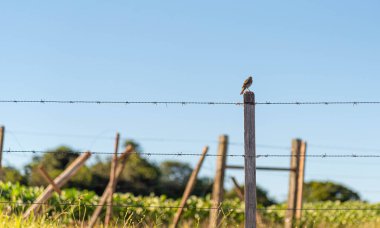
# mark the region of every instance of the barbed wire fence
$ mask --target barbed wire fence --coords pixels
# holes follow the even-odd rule
[[[350,105],[354,106],[361,105],[379,105],[380,101],[306,101],[284,102],[256,102],[252,103],[248,102],[200,101],[117,101],[113,100],[109,101],[93,100],[47,100],[43,99],[39,100],[21,100],[12,99],[8,100],[0,100],[0,103],[19,104],[86,104],[109,105],[173,105],[232,105],[236,106],[251,105],[294,105],[298,106],[303,105]],[[222,155],[228,157],[257,158],[255,159],[274,158],[289,158],[294,157],[323,158],[347,158],[351,159],[356,158],[380,158],[380,154],[373,154],[369,153],[365,154],[360,153],[340,154],[333,154],[327,153],[300,155],[291,155],[267,153],[261,153],[254,156],[250,156],[243,154],[232,154]],[[288,210],[315,211],[349,211],[353,210],[368,211],[380,211],[380,208],[257,208],[257,210],[268,210],[272,211],[277,210],[290,211]],[[129,208],[133,207],[146,208],[167,208],[172,209],[185,208],[201,210],[217,210],[221,208],[217,207],[185,207],[150,205],[114,204],[111,205],[114,207]],[[179,157],[192,156],[202,156],[202,153],[175,152],[173,153],[158,153],[134,152],[132,153],[148,156],[175,156]],[[333,146],[315,145],[311,144],[310,147],[325,149],[352,151],[380,152],[380,150],[364,148],[339,147]],[[26,153],[37,154],[58,153],[41,150],[20,150],[6,149],[2,151],[5,153],[25,154]],[[147,140],[162,142],[187,142],[191,143],[197,140],[166,139],[162,138],[144,138]],[[0,204],[29,205],[37,204],[44,205],[50,205],[46,203],[24,202],[10,201],[0,201]],[[273,145],[257,145],[257,147],[284,150],[288,150],[291,148]],[[113,152],[99,151],[93,151],[92,154],[105,155],[113,155]],[[77,203],[64,202],[57,204],[63,206],[78,206]],[[244,146],[244,143],[231,141],[229,145],[240,146]],[[95,204],[80,204],[80,206],[96,207],[101,205]],[[206,154],[205,157],[220,157],[221,155],[217,154]],[[234,210],[237,208],[223,208],[227,210]],[[110,137],[102,137],[105,139],[113,139]],[[53,135],[47,132],[46,135]],[[93,137],[91,136],[82,136],[85,137]],[[212,142],[217,144],[217,141]],[[107,206],[107,204],[102,205]]]

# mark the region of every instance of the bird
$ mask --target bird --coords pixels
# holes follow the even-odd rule
[[[240,94],[241,95],[246,91],[244,90],[248,90],[249,92],[249,88],[252,84],[253,80],[252,81],[252,76],[249,76],[244,82],[242,88],[242,90]]]

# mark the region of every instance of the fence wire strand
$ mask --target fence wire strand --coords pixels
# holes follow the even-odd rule
[[[33,104],[37,103],[42,104],[120,104],[124,105],[135,104],[140,104],[163,105],[235,105],[240,106],[244,104],[261,105],[355,105],[353,106],[362,104],[367,105],[376,105],[380,104],[380,101],[305,101],[283,102],[273,102],[269,101],[263,102],[257,102],[253,103],[249,102],[236,102],[214,101],[138,101],[104,100],[43,100],[45,99],[37,100],[24,100],[10,99],[8,100],[0,100],[0,103],[9,103],[22,104],[29,103]]]
[[[328,154],[315,154],[297,155],[273,154],[258,154],[254,156],[247,155],[241,154],[229,154],[225,155],[215,154],[207,154],[204,156],[211,157],[245,157],[266,158],[271,158],[276,157],[274,158],[301,157],[324,158],[380,158],[380,154]],[[145,155],[149,157],[152,156],[179,156],[177,157],[186,156],[202,156],[202,153],[186,153],[182,152],[172,153],[157,153],[135,152],[131,152],[131,154],[136,154]],[[41,154],[45,154],[52,153],[65,155],[67,152],[52,151],[32,150],[15,150],[7,149],[2,151],[5,153],[24,153]],[[92,154],[105,155],[113,155],[115,152],[94,152],[88,151]],[[73,152],[77,154],[82,154],[87,152]]]

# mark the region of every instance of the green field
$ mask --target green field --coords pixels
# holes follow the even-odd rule
[[[38,195],[42,192],[43,188],[22,186],[17,184],[0,183],[1,195],[1,208],[0,227],[82,227],[94,210],[94,206],[98,203],[99,196],[92,192],[69,189],[63,190],[62,195],[56,194],[48,201],[49,205],[43,205],[43,213],[36,218],[23,220],[20,215]],[[380,204],[370,204],[362,202],[348,202],[344,203],[334,202],[322,202],[320,203],[308,203],[304,205],[304,209],[313,209],[304,211],[301,223],[302,227],[380,227]],[[140,227],[151,226],[164,227],[170,224],[179,204],[179,200],[168,199],[164,196],[135,196],[127,194],[115,194],[113,203],[120,206],[114,207],[114,225],[128,227]],[[203,227],[207,222],[209,212],[206,208],[211,207],[210,198],[191,197],[188,201],[188,206],[184,211],[182,218],[182,226],[195,227]],[[221,213],[223,218],[222,227],[242,227],[244,219],[244,206],[239,199],[229,199],[224,202]],[[266,226],[275,227],[281,227],[285,213],[285,205],[274,205],[260,210]],[[329,210],[334,208],[344,208],[350,210]]]

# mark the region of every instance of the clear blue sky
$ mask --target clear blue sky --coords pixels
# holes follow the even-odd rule
[[[188,3],[173,1],[32,1],[4,1],[0,3],[0,99],[30,99],[153,100],[241,101],[239,94],[242,82],[250,74],[254,75],[254,88],[258,101],[376,100],[380,100],[379,88],[380,60],[379,1],[281,1],[192,1]],[[242,108],[234,106],[208,106],[100,105],[0,104],[0,121],[7,129],[5,148],[45,150],[64,144],[80,150],[112,151],[113,141],[101,137],[111,137],[119,130],[122,136],[138,140],[146,152],[200,152],[203,145],[210,144],[210,153],[216,153],[215,141],[220,134],[228,134],[233,142],[243,142]],[[311,145],[307,153],[380,153],[380,107],[362,105],[356,106],[257,106],[257,143],[288,147],[293,137],[303,138]],[[380,201],[380,189],[378,169],[379,159],[331,159],[311,158],[307,160],[306,180],[333,180],[344,184],[358,191],[365,200]],[[258,172],[258,184],[266,188],[277,200],[285,200],[287,194],[288,174]],[[4,154],[4,164],[21,167],[31,159],[30,155],[18,155]],[[340,151],[319,148],[315,145],[354,147],[379,149],[378,151]],[[262,158],[257,161],[259,165],[289,166],[289,158],[272,159]],[[215,158],[207,158],[201,174],[213,176]],[[179,157],[150,157],[157,162],[167,159],[179,159],[194,165],[198,158]],[[159,138],[196,140],[196,143],[150,141],[145,138]],[[289,151],[258,148],[258,153],[289,153]],[[242,154],[244,149],[240,146],[230,146],[229,154]],[[227,172],[236,177],[242,182],[243,172]],[[227,158],[230,164],[242,164],[243,160]],[[73,134],[93,137],[68,137]],[[232,186],[227,180],[225,186]],[[55,133],[49,136],[42,133]]]

